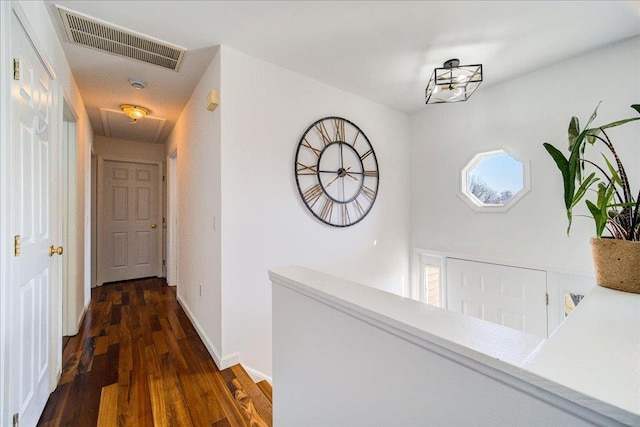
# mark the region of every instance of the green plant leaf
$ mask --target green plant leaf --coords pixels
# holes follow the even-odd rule
[[[571,151],[568,161],[569,167],[569,177],[572,183],[571,192],[573,194],[575,187],[575,182],[582,182],[582,173],[584,169],[584,164],[581,164],[580,159],[584,157],[584,151],[585,145],[584,143],[585,133],[583,130],[578,137]]]
[[[616,127],[629,122],[634,121],[640,120],[640,117],[633,117],[635,118],[630,118],[621,120],[604,125],[599,127],[598,129],[604,130],[605,129]],[[595,130],[593,129],[589,129],[589,131]]]
[[[569,161],[559,150],[549,143],[544,143],[543,145],[555,162],[563,177],[565,207],[570,210],[573,199],[575,186],[574,178],[570,174]]]
[[[592,208],[592,204],[589,200],[587,206],[594,217],[594,221],[596,221],[596,228],[597,236],[601,237],[609,217],[608,213],[614,190],[613,185],[604,185],[603,183],[599,183],[597,205],[593,205],[597,210],[597,215],[593,213],[596,212]]]
[[[572,202],[571,206],[572,208],[576,206],[584,196],[586,192],[595,182],[599,181],[599,178],[595,176],[595,172],[593,172],[582,182],[580,186],[575,192]]]
[[[585,127],[585,129],[588,129],[591,124],[595,119],[597,116],[597,111],[602,101],[600,101],[597,105],[592,114]]]
[[[568,132],[569,150],[571,150],[575,142],[575,141],[580,133],[579,126],[579,119],[575,116],[571,118],[570,123],[568,128]]]
[[[599,128],[595,128],[593,129],[589,129],[586,136],[587,142],[589,142],[589,144],[594,145],[598,140],[597,136],[601,133],[601,129]]]
[[[610,180],[619,186],[623,186],[623,183],[621,179],[619,174],[608,159],[603,153],[601,153],[606,163],[610,173],[611,173],[611,177],[607,177],[612,179]]]
[[[635,109],[639,114],[640,112],[640,104],[634,104],[630,106],[632,107],[631,108]]]
[[[586,203],[590,211],[595,222],[596,230],[596,235],[599,239],[601,237],[605,227],[606,223],[606,219],[602,217],[600,209],[592,202],[586,199]]]

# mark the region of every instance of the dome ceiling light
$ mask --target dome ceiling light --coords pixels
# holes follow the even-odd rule
[[[431,77],[425,92],[426,104],[446,103],[466,101],[474,92],[483,80],[483,75],[482,64],[460,66],[460,61],[457,59],[450,59],[444,63],[442,68],[436,68]]]
[[[149,110],[143,107],[133,105],[129,104],[123,104],[119,106],[125,114],[132,119],[134,123],[138,120],[145,117],[149,112]]]

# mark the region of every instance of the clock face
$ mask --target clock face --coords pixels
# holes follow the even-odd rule
[[[295,173],[297,186],[301,197],[306,206],[317,219],[331,226],[346,227],[361,221],[372,208],[378,192],[379,174],[377,159],[374,150],[365,134],[354,123],[339,117],[327,117],[314,122],[304,133],[298,145],[295,162]]]

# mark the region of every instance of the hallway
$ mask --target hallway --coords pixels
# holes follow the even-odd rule
[[[164,279],[150,278],[116,283],[92,289],[92,300],[78,334],[69,340],[63,351],[63,371],[56,390],[51,394],[38,425],[43,426],[113,426],[117,425],[132,426],[270,426],[272,422],[271,389],[267,383],[256,386],[240,365],[219,371],[176,298],[176,289],[166,286]]]

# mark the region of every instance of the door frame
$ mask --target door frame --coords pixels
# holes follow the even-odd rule
[[[62,116],[60,138],[60,149],[61,155],[59,163],[63,170],[57,175],[61,177],[59,188],[59,196],[60,210],[63,223],[62,237],[61,241],[64,248],[68,249],[68,253],[74,253],[73,248],[78,248],[78,222],[74,207],[78,205],[77,188],[77,175],[78,115],[66,96],[61,93]],[[79,330],[79,323],[83,313],[76,313],[78,289],[82,285],[77,276],[78,266],[78,257],[63,257],[61,313],[62,331],[62,336],[69,336],[77,334]]]
[[[167,241],[167,260],[166,279],[169,286],[176,286],[178,283],[178,208],[179,189],[178,182],[178,167],[177,150],[174,150],[167,158],[167,232],[168,236]]]
[[[9,184],[11,119],[12,115],[11,107],[12,35],[14,30],[11,17],[15,15],[45,69],[51,78],[52,101],[51,140],[57,142],[57,151],[51,154],[57,159],[61,158],[60,123],[62,119],[62,105],[60,101],[64,92],[57,79],[56,74],[35,31],[21,5],[17,1],[0,2],[0,25],[3,29],[0,33],[0,122],[0,241],[7,242],[12,240],[11,234],[10,213],[11,189]],[[9,342],[9,332],[14,326],[9,313],[8,299],[12,265],[13,249],[10,244],[1,244],[0,249],[0,262],[4,268],[0,269],[0,379],[0,424],[9,424],[13,413],[17,412],[19,408],[14,408],[11,398],[11,368],[8,353],[12,343]],[[61,294],[62,262],[53,266],[51,295],[49,342],[50,386],[49,394],[55,389],[61,372],[62,350]],[[52,228],[52,241],[59,241],[61,221]],[[57,181],[58,185],[50,190],[58,194],[61,182]],[[54,212],[59,213],[60,206],[57,200],[58,206],[52,205]]]
[[[96,255],[96,268],[97,286],[101,286],[104,284],[102,264],[102,256],[103,244],[102,239],[105,221],[104,216],[104,188],[103,190],[104,179],[105,161],[114,161],[130,163],[147,164],[156,165],[158,169],[157,180],[158,178],[157,213],[161,220],[163,203],[162,190],[162,161],[140,159],[106,155],[98,155],[97,168],[97,210]],[[161,235],[158,238],[158,247],[156,251],[156,277],[162,277],[162,253],[163,247]]]
[[[11,4],[7,2],[0,2],[0,50],[0,198],[0,242],[10,242],[10,235],[8,218],[10,213],[9,200],[10,188],[4,183],[8,182],[10,128],[9,130],[10,116],[11,91],[10,78],[11,50]],[[10,418],[9,405],[6,391],[8,387],[9,367],[5,349],[9,348],[8,338],[8,309],[7,304],[9,277],[9,268],[1,268],[0,273],[0,379],[0,424],[7,423]],[[0,245],[0,265],[9,267],[11,252],[9,245]]]

